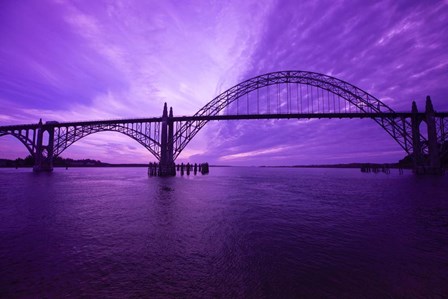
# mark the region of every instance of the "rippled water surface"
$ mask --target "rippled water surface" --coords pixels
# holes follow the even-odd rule
[[[90,169],[57,169],[51,174],[34,174],[28,169],[0,169],[0,297],[9,298],[111,297],[190,298],[224,297],[229,298],[333,298],[446,298],[448,291],[448,177],[417,177],[410,174],[363,174],[356,170],[330,169],[213,168],[208,176],[164,178],[147,177],[145,168],[94,168]]]

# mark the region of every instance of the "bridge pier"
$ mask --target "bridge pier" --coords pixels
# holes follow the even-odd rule
[[[41,119],[38,124],[37,135],[37,142],[35,148],[35,152],[34,156],[35,160],[35,164],[33,168],[33,172],[49,172],[53,171],[53,159],[54,137],[54,127],[47,128],[43,128],[42,121]],[[48,131],[48,140],[44,140],[44,133]],[[44,144],[44,142],[45,141],[48,143]]]
[[[437,130],[435,119],[435,112],[430,97],[427,95],[426,101],[425,114],[420,118],[415,101],[412,104],[411,122],[412,122],[413,164],[413,172],[417,174],[443,174],[443,168],[441,165],[440,153],[438,141]],[[424,156],[422,150],[422,144],[420,138],[420,130],[419,128],[422,121],[425,121],[427,126],[428,146],[428,153],[427,157]]]
[[[169,116],[168,114],[167,107],[167,103],[165,103],[164,106],[161,125],[161,150],[159,168],[159,176],[165,177],[168,176],[175,176],[176,173],[175,168],[173,146],[174,127],[173,116],[173,111],[171,107]]]
[[[428,174],[441,174],[443,170],[441,167],[439,148],[437,133],[437,129],[435,119],[435,113],[430,96],[427,96],[426,101],[426,106],[425,117],[427,125],[428,143],[428,155],[429,155],[427,171]]]

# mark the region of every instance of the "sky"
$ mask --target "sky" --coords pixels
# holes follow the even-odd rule
[[[430,95],[436,110],[448,112],[448,1],[414,1],[410,0],[356,1],[348,0],[288,1],[258,0],[236,1],[179,1],[129,0],[125,1],[1,0],[0,5],[0,125],[36,123],[40,120],[72,121],[161,116],[164,101],[174,108],[174,115],[192,115],[219,94],[246,79],[273,71],[292,70],[312,71],[333,76],[350,83],[370,93],[397,111],[410,111],[413,99],[422,111],[426,95]],[[285,165],[365,162],[395,162],[404,157],[405,151],[379,126],[370,119],[353,120],[280,120],[209,122],[181,153],[179,161],[207,161],[214,164],[237,165]],[[155,159],[146,149],[127,136],[112,132],[102,132],[85,137],[67,149],[61,156],[77,159],[90,158],[113,163],[146,163]],[[24,146],[11,135],[0,138],[0,158],[14,159],[28,154]]]

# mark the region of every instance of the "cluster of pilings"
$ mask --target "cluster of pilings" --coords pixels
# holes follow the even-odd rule
[[[162,165],[164,164],[153,162],[155,163],[149,163],[148,168],[148,175],[153,176],[175,176],[176,174],[176,168],[174,162],[170,165]]]
[[[381,172],[386,174],[390,174],[390,166],[387,164],[372,164],[368,163],[366,164],[362,164],[361,167],[361,172],[366,173],[379,173]],[[402,173],[402,169],[400,167],[400,173]]]
[[[209,164],[207,163],[202,163],[198,164],[196,163],[192,164],[188,163],[187,164],[181,163],[176,166],[177,172],[179,172],[181,176],[182,175],[187,174],[185,175],[190,175],[190,173],[192,173],[196,176],[198,172],[204,175],[209,173]]]
[[[183,176],[184,174],[188,175],[192,174],[196,175],[200,173],[204,175],[209,173],[209,163],[189,163],[185,164],[183,163],[175,165],[176,164],[172,164],[172,168],[171,166],[170,169],[162,169],[164,166],[160,163],[149,163],[148,170],[148,176],[167,176],[167,173],[170,173],[170,176],[176,176],[176,171]]]

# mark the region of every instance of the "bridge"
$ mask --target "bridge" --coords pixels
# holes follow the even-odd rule
[[[261,75],[242,82],[225,91],[208,103],[192,116],[174,116],[172,107],[168,110],[166,102],[161,117],[73,122],[40,121],[36,124],[0,126],[0,136],[11,135],[20,140],[35,159],[34,171],[53,171],[53,158],[60,155],[70,146],[84,137],[98,132],[113,131],[124,134],[135,140],[147,149],[159,162],[159,172],[161,176],[175,175],[175,160],[199,131],[210,121],[219,120],[299,119],[340,119],[367,118],[373,120],[390,135],[407,154],[412,155],[414,172],[435,174],[441,172],[441,158],[448,154],[448,112],[436,112],[428,95],[425,110],[420,113],[414,101],[410,112],[397,112],[369,93],[349,83],[331,76],[307,71],[281,71]],[[422,122],[426,123],[427,132],[419,132]]]

